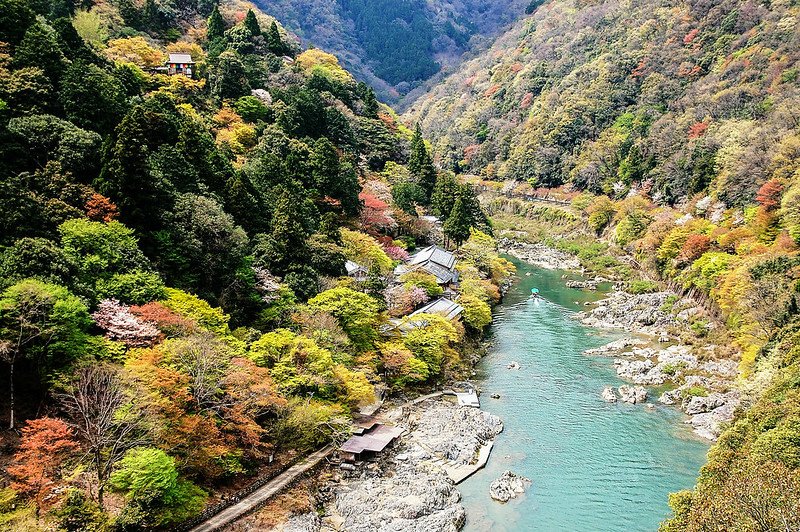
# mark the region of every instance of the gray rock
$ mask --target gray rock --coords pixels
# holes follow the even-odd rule
[[[597,348],[585,350],[584,354],[592,356],[606,356],[612,354],[618,354],[620,353],[629,347],[639,347],[647,345],[647,341],[635,338],[628,337],[613,341],[603,346]]]
[[[618,392],[622,401],[634,404],[641,403],[647,400],[648,394],[647,390],[641,386],[633,386],[623,385],[618,388]]]
[[[682,397],[682,389],[675,389],[664,392],[659,398],[658,401],[663,404],[668,405],[673,405],[680,402]]]
[[[321,518],[315,513],[308,512],[310,513],[299,514],[291,516],[286,522],[276,526],[273,530],[276,532],[318,532],[321,528]]]
[[[498,243],[500,251],[535,265],[546,269],[579,270],[581,266],[579,261],[574,257],[561,251],[546,246],[542,244],[533,244],[516,241],[508,238],[499,238]]]
[[[618,399],[616,394],[612,386],[607,386],[602,390],[601,396],[605,402],[616,403]]]
[[[507,470],[500,477],[491,483],[489,490],[490,495],[493,499],[503,503],[508,502],[510,499],[515,498],[520,494],[524,493],[525,489],[531,484],[531,480]]]

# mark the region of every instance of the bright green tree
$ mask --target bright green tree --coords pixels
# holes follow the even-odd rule
[[[378,303],[371,297],[366,294],[344,287],[337,287],[325,291],[312,298],[308,303],[310,308],[327,312],[334,316],[355,346],[363,351],[372,347],[377,337],[377,326],[380,319]]]
[[[15,376],[16,362],[23,358],[30,361],[33,367],[38,369],[40,377],[46,376],[49,370],[62,367],[81,356],[86,351],[87,330],[91,322],[86,307],[82,301],[63,287],[34,280],[24,280],[6,289],[0,296],[0,354],[9,366],[9,393],[10,429],[15,427]]]
[[[179,522],[199,513],[202,509],[206,496],[205,492],[190,482],[179,478],[174,459],[159,449],[144,447],[129,450],[110,478],[110,485],[116,490],[125,493],[129,507],[133,507],[136,514],[144,514],[144,525],[163,526]]]

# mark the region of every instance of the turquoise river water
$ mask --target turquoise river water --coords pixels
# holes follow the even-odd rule
[[[583,326],[572,317],[584,301],[601,296],[566,288],[560,272],[543,270],[516,261],[519,279],[496,310],[492,346],[477,370],[483,409],[502,417],[506,429],[497,439],[488,466],[459,486],[468,515],[466,531],[654,531],[669,513],[667,494],[692,486],[709,446],[693,436],[679,411],[659,405],[650,410],[642,405],[608,404],[599,397],[604,386],[623,384],[616,376],[611,358],[585,356],[582,351],[612,341],[616,336]],[[488,485],[507,468],[532,480],[528,493],[504,505],[490,499]],[[531,287],[538,287],[545,300],[538,303],[529,298]],[[521,370],[506,369],[511,361],[519,362]],[[496,393],[501,399],[489,398]]]

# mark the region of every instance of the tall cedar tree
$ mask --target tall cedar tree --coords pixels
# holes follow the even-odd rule
[[[430,200],[436,181],[436,171],[431,157],[427,150],[419,124],[417,124],[415,130],[411,143],[411,153],[408,166],[410,173],[416,178],[419,185],[424,191],[426,201]]]
[[[454,205],[459,191],[459,187],[454,175],[450,173],[443,173],[437,177],[433,193],[431,197],[431,206],[435,214],[445,221],[448,217]]]
[[[491,232],[489,222],[478,201],[472,189],[467,185],[459,185],[456,197],[455,202],[443,226],[445,236],[459,246],[469,238],[471,227],[479,228]]]
[[[250,8],[244,20],[244,25],[246,29],[248,29],[253,36],[259,36],[262,32],[255,14]]]
[[[217,6],[214,7],[207,21],[207,39],[210,41],[224,37],[225,24]]]
[[[281,37],[278,27],[277,22],[273,20],[268,31],[268,36],[269,50],[277,56],[285,55],[288,51]]]

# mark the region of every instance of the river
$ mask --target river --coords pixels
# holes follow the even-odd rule
[[[654,531],[668,514],[667,493],[692,487],[709,445],[695,438],[677,410],[657,404],[653,410],[640,405],[606,403],[599,397],[604,385],[622,385],[613,368],[613,358],[583,356],[583,350],[602,345],[619,336],[584,327],[572,317],[582,302],[601,297],[564,287],[560,272],[544,270],[515,261],[520,278],[497,308],[492,333],[492,346],[478,368],[478,381],[482,391],[482,408],[503,418],[505,429],[496,441],[488,466],[459,486],[468,515],[466,531]],[[488,495],[489,484],[507,468],[532,480],[528,493],[504,505],[494,501]],[[531,287],[538,287],[545,299],[537,304],[529,298]],[[519,362],[521,370],[506,369],[511,361]],[[489,398],[496,393],[501,399]]]

